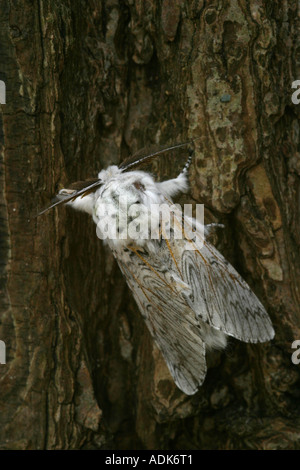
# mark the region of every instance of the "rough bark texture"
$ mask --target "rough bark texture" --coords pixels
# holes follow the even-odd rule
[[[68,449],[91,448],[132,449],[289,449],[300,448],[299,367],[291,362],[291,341],[300,338],[300,306],[299,207],[300,202],[299,107],[291,103],[292,81],[300,78],[299,61],[299,12],[296,0],[273,1],[261,0],[89,0],[2,0],[0,8],[0,78],[7,83],[7,104],[1,107],[0,263],[1,307],[0,339],[6,342],[8,364],[0,366],[0,447],[4,449]],[[103,247],[88,216],[62,208],[37,219],[33,217],[66,182],[93,176],[104,166],[115,163],[142,147],[180,142],[200,135],[190,176],[191,192],[187,201],[206,203],[206,221],[221,221],[226,227],[218,237],[218,246],[249,283],[269,311],[276,331],[276,340],[264,345],[246,345],[232,339],[227,351],[209,356],[209,371],[203,388],[193,397],[184,396],[175,386],[159,352],[154,346],[138,310],[108,249]],[[175,153],[154,164],[152,170],[162,178],[177,175],[186,157]]]

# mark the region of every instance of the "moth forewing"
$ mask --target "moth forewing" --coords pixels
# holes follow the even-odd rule
[[[138,251],[133,247],[127,251],[114,251],[115,256],[135,299],[148,328],[152,336],[163,355],[176,384],[183,392],[189,395],[194,394],[203,382],[206,374],[205,345],[199,334],[199,324],[194,314],[179,293],[186,286],[175,286],[177,274],[172,261],[169,259],[168,250],[165,240],[162,240],[156,255],[150,255],[146,250]],[[175,281],[170,279],[170,271],[174,272]],[[165,265],[160,261],[165,259],[169,260]]]
[[[193,286],[188,284],[183,275],[182,264],[183,252],[191,250],[190,239],[186,237],[186,228],[192,228],[192,222],[188,217],[185,225],[182,212],[175,206],[170,204],[163,209],[169,208],[169,213],[173,215],[174,226],[180,224],[181,234],[179,238],[174,237],[177,231],[173,230],[167,233],[162,223],[161,228],[161,237],[156,246],[156,251],[149,250],[146,243],[143,247],[129,246],[125,249],[114,249],[114,254],[138,305],[150,332],[162,353],[177,386],[185,393],[189,395],[194,394],[203,383],[206,373],[206,363],[205,359],[206,341],[210,347],[223,348],[226,344],[225,335],[198,319],[195,313],[186,300],[193,292]],[[196,246],[194,241],[193,251]]]
[[[271,340],[275,334],[268,314],[262,304],[244,280],[230,264],[225,259],[215,247],[205,240],[203,244],[202,237],[196,237],[196,244],[197,249],[183,252],[182,257],[182,267],[185,281],[193,286],[192,295],[185,298],[199,319],[206,322],[211,326],[229,335],[246,342],[263,342]]]

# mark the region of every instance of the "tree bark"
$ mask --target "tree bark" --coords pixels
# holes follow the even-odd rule
[[[197,0],[93,0],[86,2],[79,0],[2,0],[0,10],[0,79],[6,82],[6,104],[1,106],[0,267],[0,339],[6,343],[6,364],[0,364],[0,449],[291,449],[300,448],[299,367],[291,362],[291,343],[300,337],[300,317],[299,196],[300,192],[299,107],[291,102],[292,82],[299,78],[299,7],[297,1]],[[267,308],[277,335],[269,344],[247,345],[232,339],[226,351],[208,356],[209,370],[204,385],[195,396],[187,397],[176,388],[159,351],[155,346],[110,251],[97,238],[94,224],[88,216],[61,207],[39,218],[34,217],[53,195],[69,182],[95,176],[101,168],[115,164],[142,147],[171,144],[198,137],[190,177],[190,195],[183,200],[206,204],[206,222],[220,222],[226,225],[216,241],[223,254],[235,266]],[[152,171],[161,179],[178,175],[187,156],[174,152],[152,165]]]

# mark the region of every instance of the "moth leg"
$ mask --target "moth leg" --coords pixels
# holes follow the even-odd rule
[[[181,192],[187,192],[188,188],[188,180],[185,174],[181,173],[177,178],[171,179],[163,182],[157,183],[156,182],[156,186],[159,190],[162,193],[167,197],[171,198]]]
[[[193,151],[191,151],[188,158],[186,163],[181,173],[181,174],[185,174],[185,175],[187,174],[192,161],[193,153]]]
[[[164,182],[156,183],[157,188],[168,197],[172,197],[177,195],[178,193],[183,192],[183,193],[187,192],[189,187],[188,176],[188,170],[190,166],[192,159],[192,155],[190,154],[184,167],[180,174],[176,178],[165,181]]]
[[[91,215],[93,215],[94,202],[94,195],[92,194],[87,194],[89,195],[80,196],[75,199],[76,200],[66,202],[65,204],[72,207],[74,209],[85,212]],[[72,190],[66,189],[61,189],[56,197],[57,200],[63,200],[65,196],[66,197],[70,196],[72,194]]]

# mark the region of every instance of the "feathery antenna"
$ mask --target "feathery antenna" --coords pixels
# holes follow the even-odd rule
[[[37,217],[43,214],[54,207],[61,204],[74,200],[81,195],[83,197],[91,192],[96,187],[101,185],[101,180],[97,179],[93,181],[93,183],[87,186],[86,186],[79,190],[74,189],[74,191],[68,196],[59,196],[62,197],[58,200],[57,200],[52,204],[48,207],[43,210],[39,213],[38,213],[36,217]],[[77,184],[75,183],[72,185],[70,185],[71,189]],[[88,184],[90,180],[85,182],[85,184]],[[81,186],[84,182],[80,182]]]
[[[189,141],[183,143],[172,145],[174,146],[165,147],[155,152],[143,156],[135,154],[134,155],[129,157],[122,162],[119,167],[122,171],[127,171],[135,167],[146,164],[153,160],[156,157],[166,152],[174,149],[183,147],[190,144],[199,139],[201,138],[199,136],[198,138],[192,139]]]

